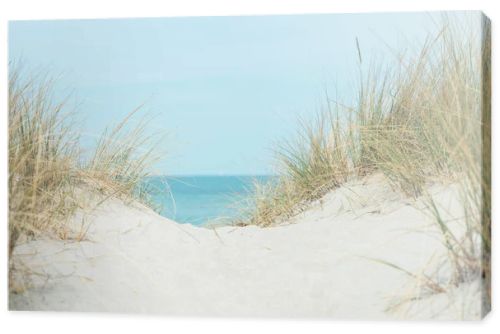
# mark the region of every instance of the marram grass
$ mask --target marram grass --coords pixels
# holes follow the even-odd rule
[[[434,36],[430,36],[416,54],[399,54],[396,63],[385,67],[370,66],[365,72],[361,71],[361,80],[357,92],[357,99],[352,106],[333,102],[328,97],[323,110],[313,120],[300,122],[300,130],[296,137],[277,147],[278,182],[258,184],[245,219],[235,222],[240,225],[253,224],[265,227],[282,223],[307,208],[309,204],[351,179],[360,178],[373,173],[382,173],[395,189],[411,197],[426,196],[426,188],[435,183],[459,183],[466,234],[460,237],[452,234],[433,201],[429,201],[428,208],[441,232],[454,273],[448,284],[457,285],[468,279],[468,275],[480,271],[485,281],[489,283],[490,268],[491,184],[490,149],[491,145],[490,112],[490,48],[489,23],[485,18],[481,35],[476,34],[466,27],[452,25],[452,21],[444,18],[443,28]],[[362,54],[358,42],[359,62]]]
[[[147,135],[145,130],[149,121],[144,118],[135,126],[129,125],[131,117],[139,112],[135,109],[119,124],[106,130],[99,138],[94,151],[84,154],[79,142],[79,136],[73,113],[68,112],[64,102],[55,103],[52,94],[52,80],[40,75],[29,77],[19,69],[14,69],[9,75],[9,251],[11,253],[19,237],[47,236],[65,239],[71,238],[71,231],[68,226],[68,220],[78,208],[84,209],[90,204],[80,191],[99,192],[100,203],[110,196],[147,202],[149,198],[143,188],[143,179],[151,173],[151,168],[158,156],[157,146],[158,136]]]

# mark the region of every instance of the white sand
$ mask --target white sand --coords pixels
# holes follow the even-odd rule
[[[162,217],[147,209],[124,205],[120,200],[110,200],[90,215],[75,217],[75,224],[85,221],[89,228],[84,241],[35,240],[16,246],[13,258],[17,277],[24,277],[27,285],[25,292],[11,295],[10,309],[20,310],[99,311],[164,313],[171,315],[206,316],[325,317],[367,319],[478,319],[482,316],[480,286],[477,281],[447,292],[405,301],[421,294],[415,280],[407,275],[378,261],[387,261],[419,274],[425,269],[429,274],[440,268],[439,275],[446,276],[449,270],[443,262],[445,253],[435,226],[421,209],[423,200],[412,202],[393,192],[382,179],[375,177],[364,183],[350,184],[331,193],[286,225],[271,228],[247,227],[222,227],[210,229],[177,224]],[[430,189],[436,199],[453,214],[461,214],[453,186]]]

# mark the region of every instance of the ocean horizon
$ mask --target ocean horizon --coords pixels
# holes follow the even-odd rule
[[[243,218],[243,209],[248,207],[250,196],[254,189],[255,182],[263,183],[271,181],[276,175],[184,175],[180,176],[164,175],[149,176],[145,181],[154,204],[159,208],[160,215],[182,224],[189,224],[200,226],[210,223],[227,224],[239,218]]]

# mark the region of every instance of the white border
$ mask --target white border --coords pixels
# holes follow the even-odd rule
[[[419,333],[438,332],[444,334],[484,331],[500,333],[500,311],[495,310],[498,300],[498,260],[496,224],[498,198],[497,194],[498,184],[496,169],[498,158],[496,142],[500,118],[495,116],[497,102],[493,100],[493,241],[493,312],[481,323],[385,322],[340,321],[330,320],[277,320],[202,318],[178,318],[151,316],[104,314],[30,313],[19,313],[7,312],[7,226],[7,82],[7,21],[23,19],[53,19],[142,17],[233,15],[371,12],[450,10],[482,10],[492,19],[493,51],[493,84],[499,76],[496,67],[499,57],[495,52],[498,36],[495,22],[500,21],[499,0],[424,0],[412,1],[380,0],[323,1],[319,0],[208,0],[185,0],[181,1],[135,0],[108,1],[104,0],[3,0],[0,4],[0,144],[0,220],[2,224],[0,231],[2,252],[0,267],[1,286],[0,291],[0,327],[3,333],[25,332],[36,333],[91,333],[95,331],[111,333],[189,332],[246,333],[272,332],[277,333],[297,333],[307,331],[311,333],[341,333],[353,331],[376,333]],[[493,96],[498,96],[498,89],[493,85]]]

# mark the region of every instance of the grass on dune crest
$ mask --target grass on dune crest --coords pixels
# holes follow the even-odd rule
[[[14,246],[16,241],[21,234],[33,235],[43,231],[49,231],[62,236],[65,232],[63,219],[74,211],[78,204],[73,196],[75,183],[76,169],[78,154],[77,136],[71,131],[71,115],[63,111],[64,103],[56,104],[52,103],[50,94],[52,82],[45,78],[22,80],[20,71],[14,71],[9,78],[9,223],[10,251]]]
[[[55,103],[52,94],[53,81],[47,77],[37,75],[30,77],[19,69],[14,69],[9,76],[9,249],[10,253],[21,235],[29,237],[47,235],[64,239],[71,237],[67,222],[77,208],[84,208],[89,204],[78,190],[85,189],[99,190],[103,195],[143,201],[147,200],[141,179],[149,174],[151,167],[157,156],[155,137],[148,136],[145,132],[148,123],[145,118],[135,126],[130,126],[130,120],[137,110],[128,115],[123,121],[100,136],[95,149],[84,157],[79,141],[79,134],[74,114],[68,112],[64,102]]]
[[[362,73],[355,103],[348,107],[327,99],[326,107],[311,122],[301,122],[300,131],[291,143],[278,146],[277,153],[279,180],[273,184],[257,184],[252,206],[247,219],[237,223],[271,226],[284,221],[307,208],[308,204],[349,180],[363,177],[373,173],[382,173],[396,190],[412,197],[425,196],[427,186],[436,183],[460,182],[462,195],[465,235],[460,237],[452,234],[433,201],[429,200],[429,208],[442,232],[443,241],[447,248],[456,274],[451,283],[456,284],[465,280],[466,272],[483,270],[483,276],[489,276],[490,228],[490,124],[489,51],[490,47],[489,22],[484,18],[482,35],[445,18],[442,29],[434,36],[430,36],[415,55],[397,55],[397,64],[385,67],[372,66]],[[360,63],[362,53],[358,46]]]
[[[131,112],[119,123],[113,127],[105,129],[99,138],[95,148],[84,167],[84,178],[87,183],[92,183],[94,187],[108,196],[117,196],[121,198],[137,200],[149,206],[155,206],[149,195],[154,191],[148,187],[144,180],[152,175],[152,166],[161,159],[159,145],[164,138],[156,133],[148,134],[147,130],[151,120],[144,117],[130,129],[127,126],[134,115],[141,111],[141,106]]]
[[[249,217],[247,221],[239,221],[238,224],[254,224],[262,226],[269,226],[280,222],[294,215],[307,207],[310,202],[320,198],[329,191],[341,185],[347,181],[353,168],[351,155],[352,150],[349,138],[340,124],[340,120],[331,112],[319,113],[312,123],[301,122],[297,138],[280,146],[276,152],[280,175],[277,180],[265,184],[257,182],[254,185],[255,192],[250,205],[252,211],[245,213],[243,217]]]

